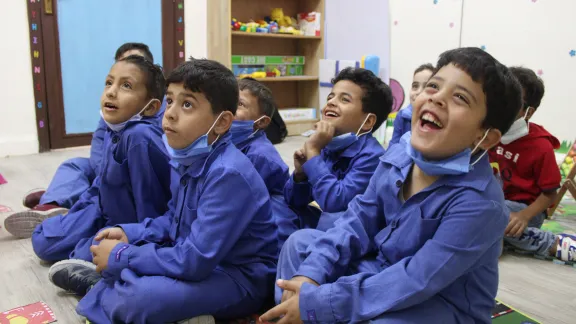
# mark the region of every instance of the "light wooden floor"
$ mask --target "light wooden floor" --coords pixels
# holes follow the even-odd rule
[[[562,324],[572,324],[576,322],[576,268],[558,265],[529,257],[523,257],[512,255],[504,255],[500,262],[500,279],[499,298],[504,302],[545,323]],[[83,323],[82,319],[75,313],[76,297],[64,294],[50,283],[47,275],[49,266],[39,262],[32,250],[30,240],[15,240],[1,228],[0,233],[0,312],[39,301],[45,301],[54,311],[59,323]],[[23,157],[0,158],[0,171],[9,183],[0,186],[0,204],[9,206],[14,210],[22,210],[21,199],[26,192],[33,188],[46,187],[59,164],[66,159],[78,156],[89,156],[88,148],[81,148]],[[292,137],[277,147],[287,164],[292,166],[292,152],[301,146],[304,138]],[[6,215],[0,215],[1,225]]]

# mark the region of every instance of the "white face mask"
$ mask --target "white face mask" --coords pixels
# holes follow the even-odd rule
[[[525,136],[529,134],[529,127],[526,118],[531,107],[528,107],[524,117],[520,118],[513,123],[508,132],[503,135],[501,139],[501,143],[506,145],[511,143],[516,140]]]
[[[141,120],[143,116],[142,115],[143,113],[153,101],[158,99],[152,99],[146,104],[142,110],[132,117],[124,122],[116,124],[109,123],[109,122],[105,120],[102,110],[100,108],[100,114],[102,118],[110,129],[115,132],[119,132],[125,128],[128,122],[133,121],[139,121]]]

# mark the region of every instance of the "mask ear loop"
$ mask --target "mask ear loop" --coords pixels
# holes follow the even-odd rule
[[[362,128],[365,124],[370,116],[371,115],[372,115],[371,113],[367,115],[367,116],[356,133],[356,135],[357,137],[362,136],[371,132],[373,128],[363,133],[359,134],[362,129]]]
[[[523,118],[525,121],[527,125],[528,130],[529,132],[529,123],[526,119],[526,117],[527,117],[531,107],[532,108],[534,107],[528,106],[525,114]]]
[[[137,115],[143,116],[143,114],[151,103],[156,100],[158,99],[151,99],[144,107]]]
[[[483,141],[484,141],[488,134],[491,129],[487,129],[483,137],[480,142],[476,145],[472,151],[472,155],[473,154]],[[487,150],[485,150],[471,165],[472,167],[479,162],[482,157],[487,153]]]
[[[216,124],[219,120],[223,113],[222,111],[220,114],[214,122],[210,129],[208,131],[205,135],[208,136],[211,131],[212,131]],[[220,137],[220,134],[218,134],[217,137],[210,145],[212,145],[217,142]]]
[[[261,120],[269,116],[263,115],[265,116],[262,116],[256,120],[255,120],[253,124],[255,127],[257,123]],[[260,129],[256,129],[249,137],[250,138],[254,136],[254,135],[260,131]]]

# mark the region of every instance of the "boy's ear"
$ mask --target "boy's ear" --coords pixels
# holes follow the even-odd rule
[[[374,127],[376,123],[377,119],[376,115],[372,113],[370,113],[366,118],[367,118],[359,133],[361,134],[372,130]]]
[[[234,115],[229,111],[224,111],[220,117],[215,125],[213,130],[216,134],[217,135],[222,135],[228,131],[231,126],[232,122],[234,119]]]
[[[500,141],[502,136],[502,133],[497,129],[491,128],[488,132],[485,139],[482,142],[479,147],[480,148],[486,151],[497,145]],[[483,133],[477,140],[476,144],[475,145],[481,140],[484,135]]]
[[[142,115],[148,117],[152,117],[156,115],[160,109],[161,105],[162,104],[160,100],[156,99],[152,99],[147,106]]]
[[[532,107],[528,107],[527,110],[529,111],[527,111],[525,120],[528,121],[530,120],[534,113],[535,113],[536,109]]]
[[[254,126],[254,130],[264,130],[268,127],[271,122],[271,118],[268,116],[263,116],[256,122]]]

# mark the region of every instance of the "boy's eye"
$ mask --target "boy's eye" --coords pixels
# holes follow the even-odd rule
[[[245,107],[244,103],[240,102],[239,103],[239,107]]]
[[[192,108],[192,104],[190,102],[186,101],[185,101],[183,105],[183,108],[188,109]]]
[[[468,99],[464,96],[460,94],[455,94],[455,97],[460,100],[467,104],[469,104],[469,103]]]
[[[169,105],[171,105],[173,101],[171,98],[166,98],[166,103]]]
[[[413,83],[412,85],[412,89],[415,90],[419,88],[419,84],[417,83]]]
[[[123,87],[130,89],[132,88],[131,84],[127,82],[124,82],[123,85]]]
[[[347,102],[347,103],[351,101],[346,97],[344,97],[341,99],[343,102]]]
[[[438,89],[438,86],[434,83],[429,83],[425,86],[428,88],[434,89]]]
[[[108,80],[106,80],[105,85],[107,86],[111,86],[112,85],[112,81]]]

